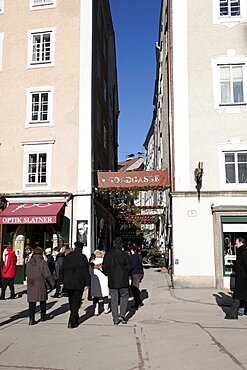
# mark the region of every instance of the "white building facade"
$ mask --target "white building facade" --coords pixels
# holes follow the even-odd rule
[[[166,135],[164,156],[170,171],[171,223],[172,233],[169,241],[171,253],[171,263],[174,286],[204,286],[229,288],[236,251],[234,246],[236,237],[247,237],[247,137],[246,133],[247,105],[247,48],[246,44],[247,20],[247,0],[213,0],[196,2],[192,0],[163,0],[160,21],[160,33],[165,41],[163,45],[163,58],[158,67],[164,69],[168,75],[163,79],[165,90],[162,121]],[[201,185],[195,181],[195,171],[203,167]]]

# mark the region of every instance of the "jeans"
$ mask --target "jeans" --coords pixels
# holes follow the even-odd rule
[[[119,319],[119,316],[123,318],[125,317],[127,309],[129,294],[129,289],[127,288],[112,289],[110,288],[111,301],[111,305],[113,321],[115,323],[117,323]],[[118,300],[120,294],[120,312],[119,314],[118,307]]]

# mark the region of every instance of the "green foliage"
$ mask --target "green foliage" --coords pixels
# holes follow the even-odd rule
[[[153,265],[153,267],[165,267],[166,265],[165,263],[165,259],[163,255],[159,249],[160,248],[155,247],[151,247],[153,248],[148,249],[147,256],[147,260],[148,258],[149,263]]]

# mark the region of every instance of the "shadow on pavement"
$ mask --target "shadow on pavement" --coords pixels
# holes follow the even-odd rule
[[[81,324],[90,318],[94,316],[94,305],[92,305],[88,306],[87,308],[85,308],[84,312],[85,310],[85,314],[81,316],[80,315],[79,321],[79,325]]]
[[[24,318],[28,318],[29,316],[29,310],[27,309],[22,311],[21,311],[11,316],[10,317],[10,318],[0,323],[0,327],[11,323],[16,321],[17,320]],[[47,310],[51,308],[55,303],[56,302],[49,302],[47,305]],[[40,308],[39,304],[36,308],[36,313],[39,312]]]
[[[142,309],[142,308],[144,305],[144,300],[148,298],[149,296],[148,291],[146,289],[142,289],[141,292],[140,296],[142,301],[142,306],[138,306],[140,307],[137,309],[132,307],[132,306],[134,303],[134,301],[129,301],[128,304],[128,308],[127,310],[128,314],[126,315],[126,319],[128,322],[130,318],[134,316],[138,309]]]
[[[218,292],[217,294],[213,294],[213,295],[215,298],[217,305],[221,308],[224,313],[227,313],[227,308],[231,306],[232,300],[232,293],[227,294],[223,292]]]
[[[55,316],[54,317],[62,314],[68,311],[69,311],[69,304],[67,303],[62,304],[60,307],[59,307],[50,312],[49,311],[49,315]],[[59,301],[55,301],[51,303],[53,303],[53,304]]]

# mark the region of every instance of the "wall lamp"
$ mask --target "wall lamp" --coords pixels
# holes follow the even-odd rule
[[[200,191],[202,187],[202,183],[203,169],[203,162],[198,162],[198,165],[196,169],[195,167],[194,174],[194,179],[196,183],[196,184],[195,188],[197,189],[198,197],[198,202],[200,202]]]

